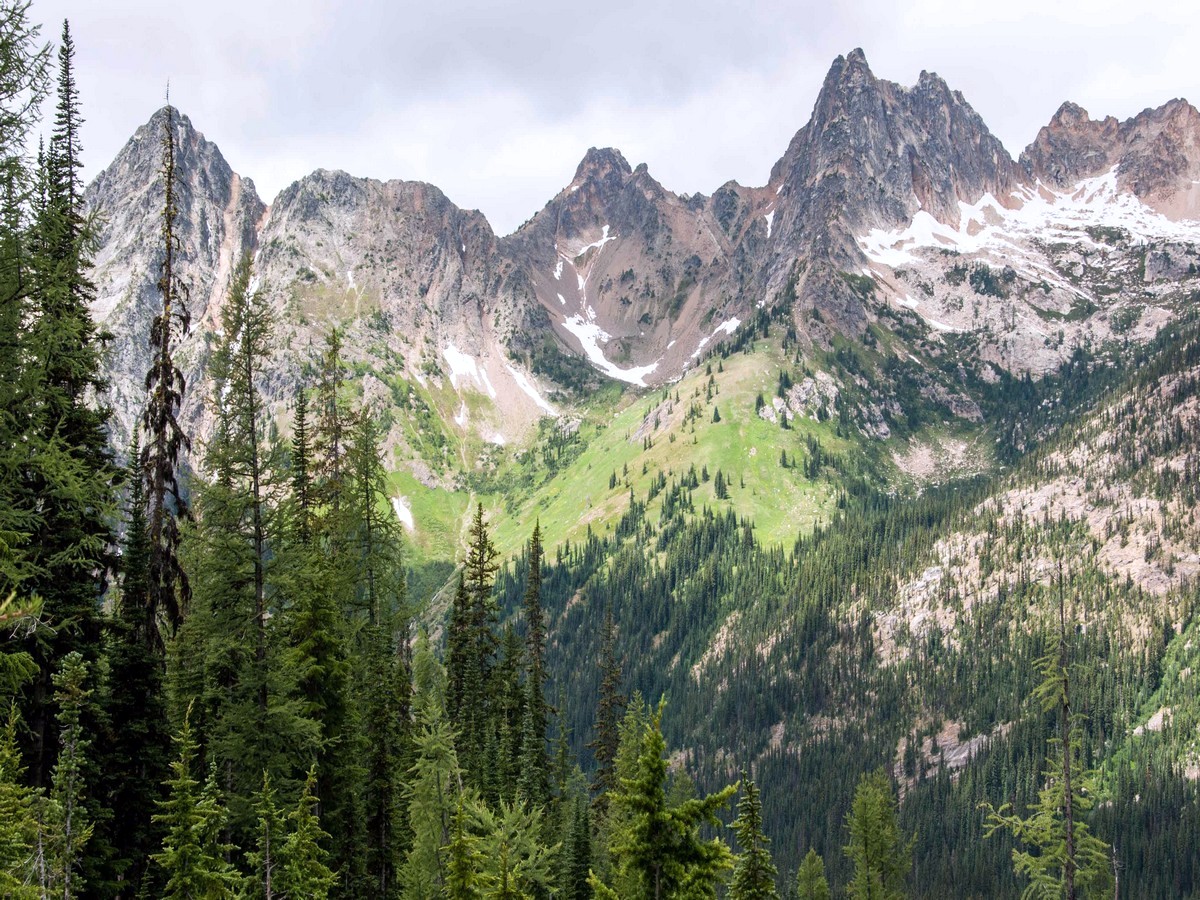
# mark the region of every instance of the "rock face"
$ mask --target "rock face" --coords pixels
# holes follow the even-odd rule
[[[573,181],[519,231],[502,242],[502,252],[513,268],[524,272],[559,339],[587,357],[610,376],[635,384],[659,382],[676,376],[740,307],[729,284],[748,219],[747,191],[731,184],[713,198],[681,197],[665,190],[642,165],[634,170],[617,150],[592,148],[580,164]]]
[[[1021,163],[1027,175],[1061,191],[1083,180],[1104,174],[1115,168],[1119,185],[1170,220],[1200,220],[1200,113],[1185,101],[1177,98],[1156,109],[1148,109],[1123,123],[1110,116],[1100,120],[1091,120],[1086,110],[1073,103],[1064,103],[1021,156]]]
[[[269,208],[183,115],[176,119],[181,205],[181,254],[196,327],[179,354],[191,382],[185,416],[204,434],[205,365],[233,265],[242,253],[254,252],[260,283],[276,314],[278,351],[266,365],[268,392],[281,411],[304,379],[331,325],[343,327],[347,358],[363,372],[363,393],[383,404],[405,401],[418,384],[464,437],[504,443],[558,408],[549,397],[559,388],[585,389],[604,375],[641,386],[667,383],[763,310],[787,317],[802,344],[830,347],[840,334],[886,345],[928,397],[954,414],[977,419],[980,410],[963,387],[971,378],[995,378],[996,370],[1047,372],[1079,346],[1116,336],[1143,339],[1174,316],[1197,281],[1200,204],[1200,113],[1180,99],[1119,124],[1066,103],[1015,163],[960,93],[929,72],[908,88],[875,77],[860,49],[833,62],[808,123],[798,131],[762,188],[728,183],[709,196],[673,194],[615,149],[589,149],[572,180],[515,234],[498,239],[481,213],[459,209],[434,186],[320,170],[284,189]],[[127,434],[140,409],[149,322],[156,304],[162,111],[147,123],[87,190],[88,205],[105,217],[96,261],[97,313],[116,335],[110,364],[119,429]]]

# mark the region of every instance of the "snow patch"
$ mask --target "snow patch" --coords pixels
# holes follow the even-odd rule
[[[454,417],[455,423],[461,428],[465,428],[468,421],[468,410],[465,401],[463,401],[459,411]]]
[[[563,271],[564,260],[560,257],[557,262],[553,275],[554,275],[555,280],[561,280],[562,271]]]
[[[701,339],[696,350],[692,355],[693,359],[699,357],[707,345],[721,333],[731,335],[741,323],[740,319],[734,317],[722,323],[715,328],[711,335]]]
[[[495,389],[491,384],[486,372],[473,357],[458,350],[452,343],[442,349],[442,355],[450,367],[450,378],[453,387],[458,388],[460,378],[470,378],[494,400],[497,395]]]
[[[506,368],[520,389],[532,399],[538,407],[551,416],[558,417],[558,411],[549,403],[541,395],[525,374],[505,363]]]
[[[611,378],[635,385],[645,387],[645,377],[653,373],[661,360],[646,366],[623,369],[607,360],[600,347],[600,343],[606,343],[612,338],[593,320],[585,320],[583,316],[578,315],[565,319],[562,324],[564,328],[578,339],[585,353],[593,364]]]
[[[610,226],[606,224],[602,226],[602,235],[599,240],[583,246],[574,253],[575,257],[581,256],[589,250],[595,248],[600,249],[607,243],[615,239],[616,235],[610,236]]]
[[[392,497],[392,504],[396,517],[404,526],[407,530],[411,532],[415,530],[415,524],[413,514],[407,498],[402,496]]]
[[[775,214],[775,210],[771,209],[768,213],[763,216],[767,224],[767,238],[770,238],[773,226],[773,221]]]
[[[565,299],[561,293],[557,293],[557,298],[562,305],[566,305]]]
[[[1010,195],[1015,208],[1007,208],[988,192],[974,204],[959,202],[960,217],[957,226],[940,223],[929,213],[920,209],[907,227],[894,230],[874,229],[858,239],[861,248],[870,261],[894,268],[917,262],[915,251],[922,248],[943,248],[969,254],[992,248],[1009,257],[1017,239],[1059,236],[1077,239],[1091,227],[1117,227],[1125,230],[1136,240],[1195,240],[1195,221],[1173,222],[1143,203],[1133,194],[1118,187],[1118,165],[1100,175],[1083,180],[1064,192],[1055,192],[1038,181],[1032,188],[1021,187]]]

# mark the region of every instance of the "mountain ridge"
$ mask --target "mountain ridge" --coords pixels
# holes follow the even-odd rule
[[[832,349],[843,338],[884,344],[889,355],[928,360],[914,376],[927,396],[951,397],[951,410],[974,405],[970,379],[994,379],[997,367],[1011,372],[1051,370],[1082,342],[1110,339],[1106,317],[1133,301],[1148,310],[1140,321],[1158,324],[1176,314],[1180,295],[1144,297],[1134,277],[1080,280],[1074,256],[1054,249],[1053,222],[1025,229],[1018,241],[1027,264],[1008,271],[1007,253],[978,246],[974,236],[1044,203],[1059,209],[1091,179],[1116,176],[1097,204],[1134,204],[1147,215],[1177,214],[1173,242],[1156,256],[1139,244],[1158,236],[1127,231],[1131,243],[1112,250],[1125,269],[1188,279],[1196,234],[1184,218],[1200,200],[1200,114],[1178,99],[1126,121],[1092,119],[1068,102],[1015,161],[961,94],[927,70],[909,88],[875,77],[861,48],[833,61],[809,120],[796,134],[761,188],[727,182],[710,194],[676,195],[614,148],[589,148],[569,182],[513,234],[498,237],[482,212],[460,209],[434,185],[397,179],[381,181],[323,168],[295,181],[267,206],[183,115],[178,121],[183,191],[197,233],[184,233],[184,258],[195,283],[197,332],[183,354],[192,384],[203,384],[205,329],[212,329],[232,257],[250,250],[280,326],[280,354],[269,367],[280,412],[301,381],[303,364],[332,324],[346,328],[348,354],[371,371],[394,371],[391,384],[364,379],[364,391],[385,405],[409,390],[396,379],[432,391],[450,442],[519,443],[553,402],[605,376],[637,386],[669,384],[763,309],[785,304],[797,340],[811,351]],[[87,189],[91,208],[139,211],[142,230],[104,232],[96,262],[99,314],[120,334],[113,367],[119,428],[125,435],[137,414],[138,340],[153,300],[153,201],[156,153],[150,136],[161,109]],[[1103,209],[1070,234],[1085,260],[1095,244],[1086,228],[1114,228]],[[999,267],[1005,281],[969,286],[959,272]],[[202,390],[193,392],[187,415],[203,427]],[[968,318],[950,313],[983,299],[983,309]],[[958,359],[958,375],[932,363],[948,355]],[[1068,319],[1058,339],[1042,324]]]

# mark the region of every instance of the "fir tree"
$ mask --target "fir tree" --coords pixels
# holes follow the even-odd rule
[[[528,546],[528,562],[529,570],[523,604],[526,624],[526,693],[521,731],[521,747],[519,771],[519,793],[530,805],[547,805],[550,797],[549,766],[546,753],[547,709],[544,696],[545,668],[544,658],[546,635],[541,600],[541,561],[542,551],[540,525],[536,524]]]
[[[38,824],[36,810],[38,793],[27,785],[16,738],[19,721],[19,716],[15,705],[10,705],[6,722],[0,733],[0,894],[19,900],[34,900],[41,897],[40,887],[31,883],[34,851],[38,838]]]
[[[596,773],[592,787],[597,799],[597,804],[602,808],[606,805],[608,794],[617,787],[615,764],[620,737],[619,728],[626,701],[621,691],[621,667],[616,655],[616,627],[611,606],[607,606],[602,630],[600,660],[601,684],[594,729],[595,739],[587,746],[594,751],[596,762]]]
[[[849,840],[843,851],[853,864],[853,877],[848,887],[849,896],[858,900],[891,900],[904,897],[903,883],[911,864],[911,845],[903,842],[896,820],[896,801],[890,781],[881,769],[862,778],[857,786],[852,806],[845,819]]]
[[[1027,818],[1012,813],[1010,803],[996,809],[990,806],[986,835],[1006,829],[1030,849],[1013,848],[1012,857],[1016,871],[1030,880],[1023,896],[1029,898],[1067,898],[1108,896],[1112,892],[1113,874],[1108,845],[1091,832],[1083,816],[1095,803],[1089,790],[1090,780],[1081,769],[1081,736],[1071,707],[1071,682],[1065,597],[1061,565],[1058,577],[1059,627],[1057,646],[1036,662],[1042,679],[1033,692],[1043,711],[1057,713],[1059,736],[1051,740],[1051,751],[1037,805]]]
[[[727,805],[737,786],[731,786],[711,795],[669,805],[667,797],[667,764],[661,726],[664,704],[660,704],[639,737],[627,733],[622,740],[636,741],[636,762],[632,777],[622,777],[620,789],[611,798],[617,812],[624,814],[610,840],[617,881],[624,886],[618,895],[665,900],[676,898],[714,897],[723,873],[732,866],[732,852],[718,837],[705,842],[700,835],[701,825],[719,825],[716,812]],[[592,885],[598,896],[613,897],[612,889],[593,877]]]
[[[31,306],[26,337],[23,400],[29,453],[22,479],[36,501],[37,516],[30,521],[28,551],[34,574],[22,587],[43,600],[49,638],[32,649],[41,671],[28,697],[25,716],[31,731],[31,776],[35,784],[46,784],[57,742],[49,704],[53,674],[68,654],[80,651],[89,662],[96,661],[100,635],[99,599],[113,561],[111,550],[115,540],[111,527],[117,470],[112,461],[106,434],[109,411],[95,401],[108,388],[101,372],[101,339],[88,310],[95,291],[87,277],[95,228],[83,215],[78,169],[82,166],[78,134],[81,123],[73,67],[74,44],[65,21],[59,55],[58,101],[49,150],[42,158],[41,195],[35,209],[30,260]]]
[[[297,805],[289,815],[290,830],[283,844],[283,861],[280,871],[281,896],[298,900],[324,900],[338,880],[337,874],[328,867],[323,846],[330,837],[321,827],[316,811],[317,799],[314,792],[316,787],[316,774],[314,769],[310,769]]]
[[[78,871],[82,862],[83,850],[92,835],[92,824],[88,821],[84,804],[86,794],[83,776],[86,765],[86,754],[91,742],[83,731],[82,717],[91,692],[88,686],[88,667],[81,654],[74,652],[64,658],[60,670],[54,675],[60,740],[59,754],[53,774],[49,803],[42,820],[48,827],[48,890],[68,900],[83,889],[83,880]]]
[[[737,858],[730,884],[729,900],[779,900],[776,885],[777,871],[768,849],[769,840],[763,832],[762,809],[760,793],[756,784],[743,772],[742,784],[743,796],[738,806],[738,816],[730,827],[734,832],[742,852]]]
[[[286,835],[284,816],[278,805],[276,796],[268,772],[264,772],[262,789],[259,793],[254,807],[257,817],[256,840],[255,849],[246,855],[253,873],[244,892],[248,898],[271,900],[277,896],[286,896],[279,883],[280,862],[282,858],[281,847]]]
[[[796,894],[797,900],[829,900],[831,895],[825,874],[823,859],[814,849],[810,847],[797,872],[796,881]]]
[[[416,719],[415,760],[404,783],[412,841],[400,876],[405,897],[432,897],[438,895],[447,883],[446,863],[443,851],[450,843],[463,787],[452,728],[446,717],[445,698],[445,673],[429,645],[427,637],[421,634],[414,657],[414,710]]]
[[[155,821],[161,824],[165,833],[163,847],[151,857],[163,871],[166,882],[163,897],[167,900],[194,900],[198,898],[231,898],[236,896],[240,879],[226,857],[230,848],[221,842],[220,837],[225,825],[225,811],[220,802],[215,773],[212,769],[206,782],[202,787],[191,772],[197,750],[186,715],[177,737],[178,757],[173,763],[167,798],[160,802]]]

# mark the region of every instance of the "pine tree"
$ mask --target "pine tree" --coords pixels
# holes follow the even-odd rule
[[[738,806],[738,817],[730,826],[734,832],[742,852],[737,858],[730,885],[729,900],[779,900],[776,885],[777,871],[768,849],[769,840],[763,832],[762,808],[759,788],[747,774],[743,772],[742,784],[743,796]]]
[[[147,443],[142,449],[141,468],[146,487],[149,570],[146,617],[151,626],[150,638],[161,653],[166,644],[161,630],[164,624],[172,632],[178,627],[190,596],[188,578],[179,561],[180,534],[179,521],[188,517],[189,510],[178,478],[179,454],[190,450],[190,440],[179,425],[178,416],[187,383],[174,361],[174,350],[190,329],[190,316],[187,307],[188,292],[177,271],[178,253],[174,110],[168,103],[163,119],[161,178],[165,189],[161,232],[163,256],[157,285],[163,303],[152,323],[150,337],[152,364],[144,382],[148,395],[141,422]]]
[[[810,847],[797,872],[796,881],[796,894],[797,900],[829,900],[831,895],[825,874],[823,859],[814,849]]]
[[[849,840],[843,851],[853,864],[854,874],[848,889],[849,896],[858,900],[891,900],[904,897],[903,883],[911,864],[911,844],[903,842],[896,819],[896,801],[891,783],[883,769],[862,777],[857,787],[852,806],[846,817],[846,826]]]

